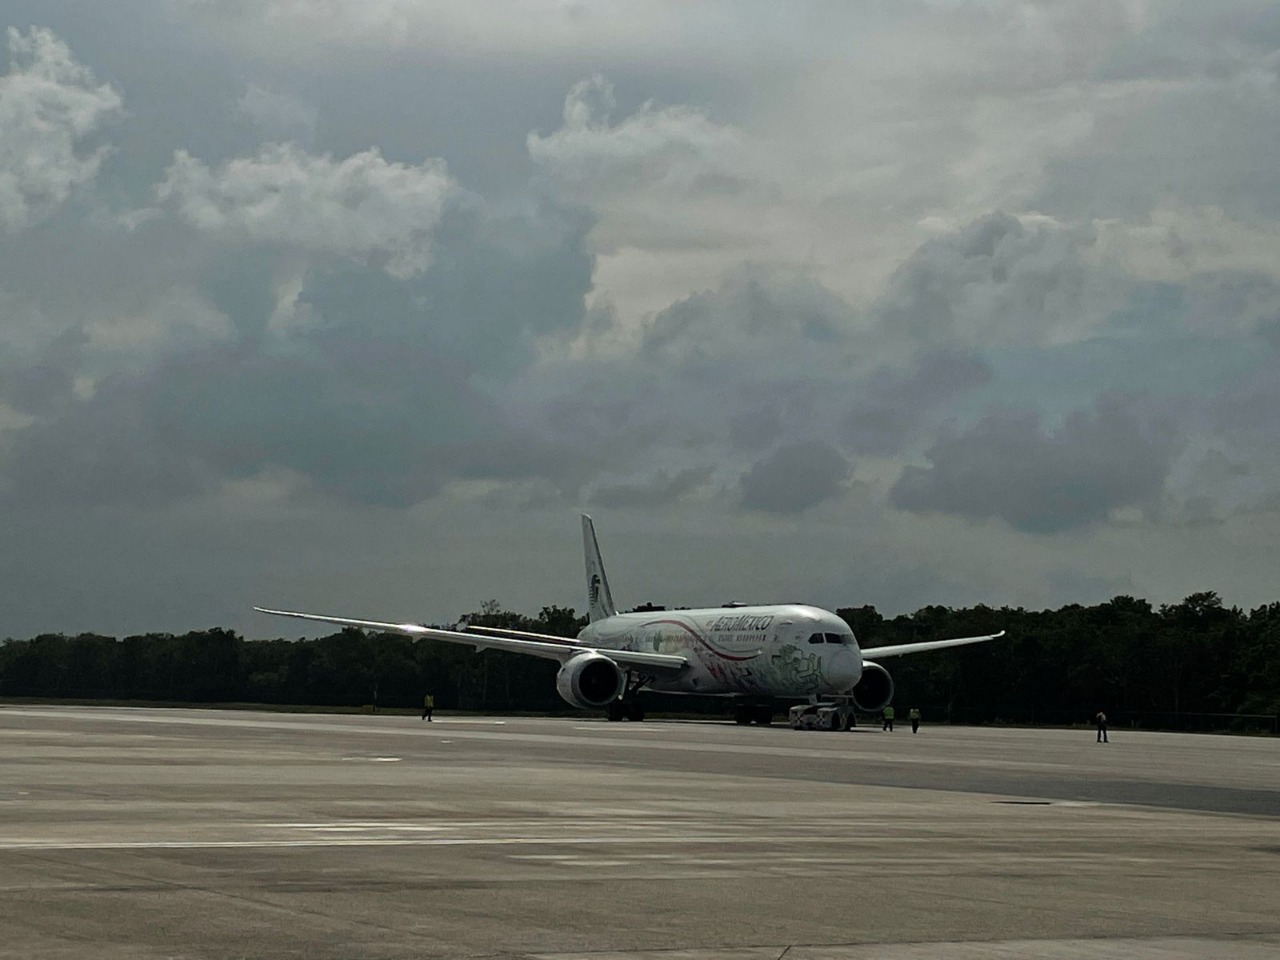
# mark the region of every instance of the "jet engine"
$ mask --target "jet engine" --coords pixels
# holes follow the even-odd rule
[[[852,695],[855,705],[859,711],[867,713],[878,713],[893,700],[894,686],[891,676],[887,670],[878,664],[864,661],[861,679],[853,688]]]
[[[564,700],[578,708],[600,708],[616,700],[624,692],[625,676],[615,662],[605,656],[595,653],[583,653],[573,657],[562,666],[557,675],[556,685],[557,691]]]

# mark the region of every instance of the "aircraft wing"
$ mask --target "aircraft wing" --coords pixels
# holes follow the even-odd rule
[[[464,620],[459,622],[454,629],[460,633],[475,634],[523,639],[529,639],[561,644],[578,645],[578,640],[552,635],[506,628],[483,626],[468,623]]]
[[[932,641],[925,641],[914,643],[865,648],[860,651],[864,657],[876,660],[882,658],[929,651],[984,642],[1004,636],[1006,631],[1000,631],[999,633],[988,635]]]
[[[473,632],[476,628],[469,628],[466,632],[422,626],[418,624],[383,622],[254,607],[258,612],[311,621],[425,638],[466,645],[478,649],[496,649],[542,657],[564,663],[572,657],[583,652],[596,653],[609,658],[623,668],[638,668],[663,674],[679,673],[688,666],[688,661],[682,656],[595,647],[548,635],[500,636]]]

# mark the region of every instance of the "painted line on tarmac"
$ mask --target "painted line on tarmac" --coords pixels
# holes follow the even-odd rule
[[[824,845],[881,844],[886,838],[851,838],[772,836],[740,836],[713,834],[676,836],[524,837],[462,838],[456,837],[359,837],[327,835],[284,839],[222,840],[149,840],[125,841],[0,839],[0,850],[10,851],[61,850],[229,849],[347,846],[539,846],[731,844]],[[936,843],[932,838],[892,838],[892,843],[910,845]]]

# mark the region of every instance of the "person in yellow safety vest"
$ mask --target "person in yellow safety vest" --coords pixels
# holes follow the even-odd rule
[[[895,713],[892,705],[887,705],[883,710],[883,723],[882,730],[892,732]]]
[[[434,698],[432,694],[428,693],[423,697],[423,708],[422,719],[431,722],[432,718],[432,714],[434,707]]]
[[[913,735],[918,732],[921,716],[920,710],[913,706],[909,711],[908,717],[911,723]]]

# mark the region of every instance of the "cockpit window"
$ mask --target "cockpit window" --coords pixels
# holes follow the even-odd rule
[[[833,644],[846,644],[850,641],[849,637],[843,635],[832,633],[827,633],[825,636],[825,642]]]
[[[811,644],[820,644],[824,642],[824,635],[821,633],[814,633],[809,638],[808,642]]]

